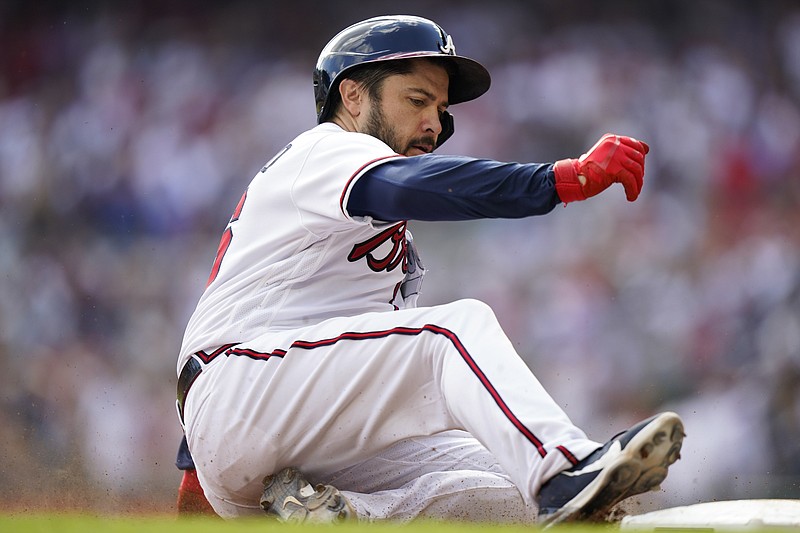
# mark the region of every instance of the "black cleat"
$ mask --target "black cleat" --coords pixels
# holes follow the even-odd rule
[[[679,416],[671,412],[665,412],[639,423],[614,437],[575,466],[556,475],[544,484],[539,493],[539,523],[548,527],[562,522],[583,521],[603,521],[614,506],[624,499],[645,492],[658,489],[667,475],[668,467],[679,459],[684,435],[684,426]]]

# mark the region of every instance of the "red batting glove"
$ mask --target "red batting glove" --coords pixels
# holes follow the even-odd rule
[[[578,159],[567,159],[556,162],[554,168],[557,194],[563,203],[584,200],[600,193],[615,183],[622,183],[628,201],[637,200],[643,184],[645,155],[649,152],[649,146],[644,142],[628,137],[611,134],[606,134],[587,152]]]

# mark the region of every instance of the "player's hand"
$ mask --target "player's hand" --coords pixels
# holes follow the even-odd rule
[[[556,162],[554,169],[557,191],[562,202],[566,203],[583,200],[596,195],[608,188],[614,183],[622,183],[628,201],[637,200],[643,184],[645,156],[649,151],[649,146],[645,143],[630,137],[606,134],[587,152],[578,159],[568,159]]]

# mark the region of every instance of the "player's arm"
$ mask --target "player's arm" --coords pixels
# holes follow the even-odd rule
[[[606,134],[586,153],[577,159],[565,159],[552,164],[521,164],[463,157],[430,155],[393,159],[370,169],[353,185],[347,205],[350,215],[369,216],[381,220],[464,220],[482,218],[517,218],[544,214],[550,211],[560,202],[581,201],[598,194],[615,183],[621,183],[630,202],[638,198],[643,184],[644,160],[649,148],[647,144],[630,137]]]
[[[448,221],[488,218],[517,218],[548,213],[560,202],[555,187],[553,164],[531,164],[505,163],[489,160],[455,156],[425,155],[391,159],[371,168],[355,182],[347,200],[347,209],[351,216],[367,216],[384,221],[407,220]]]

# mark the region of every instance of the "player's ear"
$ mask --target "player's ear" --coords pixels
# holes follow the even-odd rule
[[[353,80],[345,78],[340,82],[338,89],[340,94],[342,106],[352,117],[357,117],[361,114],[364,102],[362,86]]]

